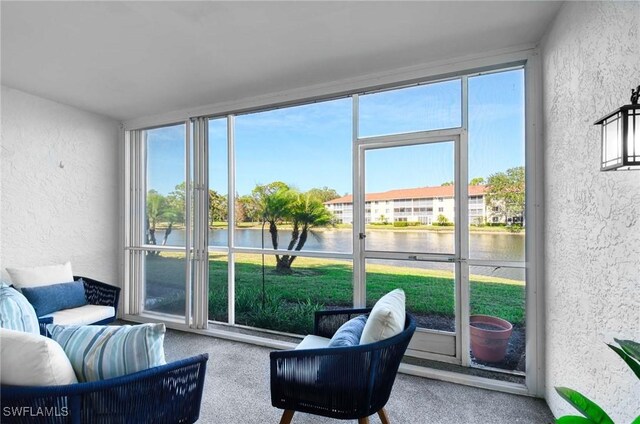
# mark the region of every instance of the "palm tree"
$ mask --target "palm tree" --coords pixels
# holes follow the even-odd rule
[[[161,219],[164,212],[164,205],[166,201],[164,197],[155,190],[149,190],[147,195],[146,204],[146,216],[147,238],[147,244],[151,244],[155,245],[157,244],[155,236],[156,226],[160,219]]]
[[[292,222],[292,236],[286,250],[300,251],[308,239],[308,235],[312,228],[330,224],[333,216],[325,207],[321,200],[310,194],[302,194],[282,183],[273,183],[265,186],[257,186],[254,192],[255,201],[263,221],[269,224],[269,231],[273,248],[278,249],[279,243],[278,224],[285,222]],[[276,255],[276,269],[280,272],[291,272],[291,264],[295,261],[296,255]]]
[[[297,193],[295,199],[290,208],[290,214],[293,226],[291,239],[287,249],[289,250],[300,251],[308,239],[308,234],[311,229],[315,227],[325,226],[331,223],[333,216],[326,208],[321,200],[310,194],[303,194]],[[293,255],[283,255],[277,262],[277,270],[284,272],[290,272],[291,266],[297,256]]]
[[[266,191],[257,197],[258,208],[263,220],[269,224],[269,230],[271,237],[272,244],[274,249],[278,249],[278,230],[277,225],[282,222],[290,218],[291,214],[291,207],[295,199],[296,194],[293,190],[286,186],[280,187],[272,191]],[[279,256],[276,255],[277,259],[279,263]]]
[[[169,222],[167,229],[166,228],[162,245],[166,245],[169,234],[172,232],[172,225],[178,218],[179,212],[171,205],[166,197],[160,194],[155,190],[148,190],[146,202],[146,244],[157,245],[156,235],[156,227],[159,222]],[[152,256],[157,254],[160,252],[155,251],[153,252],[149,252]]]

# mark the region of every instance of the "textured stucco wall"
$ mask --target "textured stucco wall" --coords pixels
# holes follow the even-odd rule
[[[2,218],[0,223],[2,255],[0,265],[3,277],[8,277],[4,268],[53,264],[70,260],[75,274],[91,276],[118,285],[119,225],[119,163],[118,144],[119,124],[113,120],[31,95],[3,86],[1,101],[1,181],[0,198]]]
[[[610,411],[615,422],[630,422],[640,411],[640,383],[618,357],[604,343],[615,337],[640,339],[640,171],[599,172],[599,129],[593,125],[594,120],[628,102],[631,88],[640,83],[640,2],[569,2],[564,5],[542,43],[543,71],[543,107],[545,130],[545,208],[546,324],[546,395],[549,405],[556,416],[576,412],[557,396],[553,386],[567,386],[580,391]]]

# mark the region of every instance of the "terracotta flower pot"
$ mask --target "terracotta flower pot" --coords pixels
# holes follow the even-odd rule
[[[483,315],[472,315],[470,318],[470,333],[471,349],[475,358],[481,361],[488,362],[501,362],[504,358],[513,327],[511,323],[498,317]]]

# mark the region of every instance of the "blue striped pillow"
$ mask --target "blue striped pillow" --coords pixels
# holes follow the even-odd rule
[[[9,286],[4,283],[0,282],[0,327],[2,328],[36,334],[40,334],[38,319],[35,311],[33,307],[23,295],[15,289]]]
[[[60,344],[67,355],[80,382],[97,381],[124,375],[165,364],[163,344],[165,329],[165,324],[150,324],[115,326],[67,326],[51,324],[47,326],[52,338]]]
[[[336,347],[343,347],[359,345],[360,339],[367,320],[367,315],[362,315],[348,321],[339,328],[331,339],[327,347],[331,348]]]

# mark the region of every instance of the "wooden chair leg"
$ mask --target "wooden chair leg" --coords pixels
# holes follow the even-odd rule
[[[285,410],[283,413],[282,418],[281,416],[280,424],[290,424],[291,422],[295,411],[291,410]]]
[[[358,420],[358,424],[369,424],[369,418],[367,417],[363,417],[365,418],[359,418]]]
[[[382,424],[390,424],[390,422],[387,414],[383,407],[382,409],[378,411],[378,414]]]

